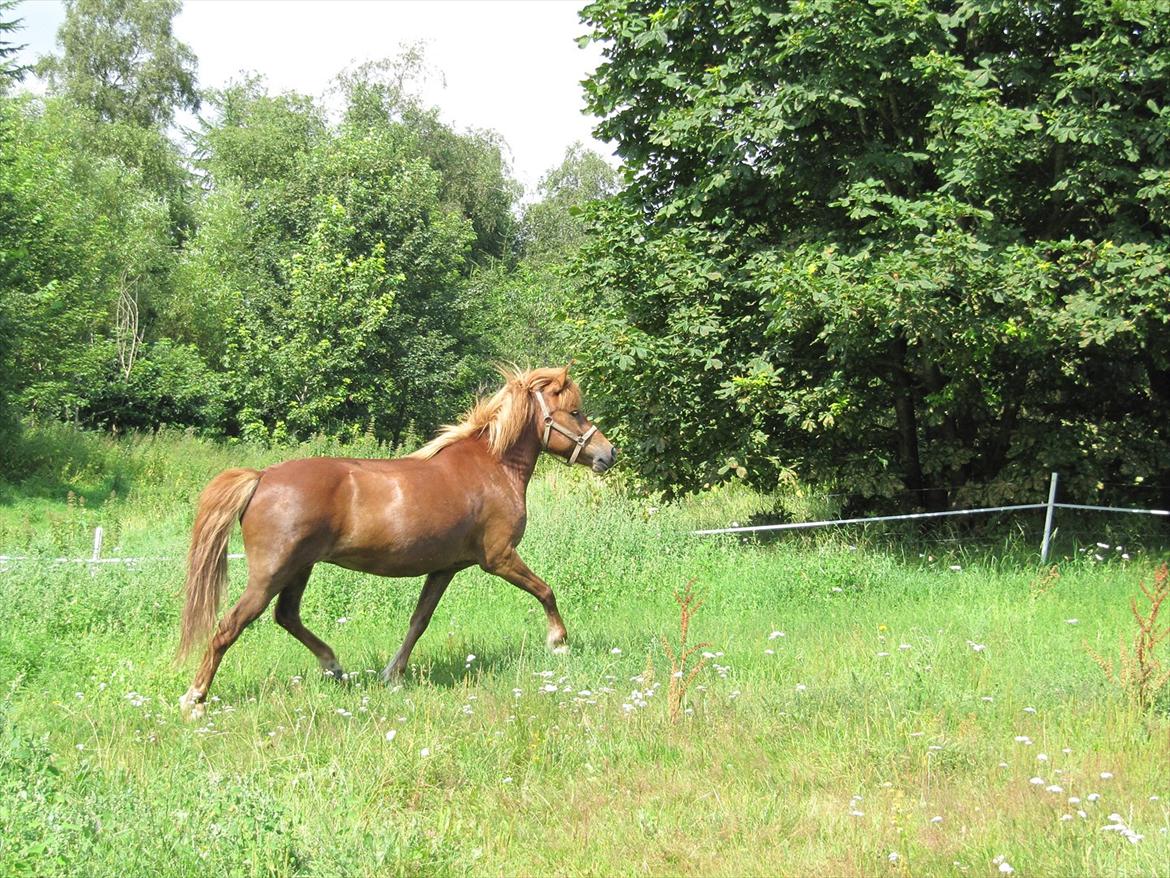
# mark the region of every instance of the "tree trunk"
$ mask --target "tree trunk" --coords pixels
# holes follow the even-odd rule
[[[909,491],[920,492],[925,487],[919,455],[918,430],[913,386],[910,373],[906,366],[907,343],[903,335],[898,335],[891,343],[890,350],[893,362],[892,381],[894,408],[896,419],[899,461],[903,474],[903,481]],[[922,498],[920,493],[914,502],[920,502]]]

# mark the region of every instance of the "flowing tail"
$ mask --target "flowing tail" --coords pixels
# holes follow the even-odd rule
[[[260,470],[237,468],[226,470],[212,479],[200,496],[187,563],[186,600],[182,615],[181,638],[176,660],[181,662],[196,644],[204,640],[216,624],[219,606],[227,579],[227,545],[234,522],[240,517],[250,501],[261,475]]]

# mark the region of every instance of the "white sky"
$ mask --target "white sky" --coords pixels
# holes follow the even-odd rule
[[[321,97],[338,71],[355,63],[398,55],[400,45],[423,41],[428,66],[442,73],[445,84],[434,76],[422,93],[427,102],[440,108],[444,119],[458,127],[490,128],[500,133],[511,149],[515,176],[531,191],[543,174],[561,161],[567,146],[579,140],[609,157],[612,150],[592,139],[591,128],[597,121],[585,115],[581,82],[601,60],[597,46],[580,49],[574,39],[585,32],[576,15],[585,0],[187,0],[175,22],[176,37],[189,45],[199,60],[199,84],[204,87],[220,87],[244,70],[264,74],[271,92],[291,90]],[[55,50],[55,34],[65,15],[60,0],[26,0],[15,8],[25,27],[13,38],[29,47],[23,52],[26,63]]]

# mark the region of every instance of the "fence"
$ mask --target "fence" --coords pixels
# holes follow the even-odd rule
[[[763,525],[741,526],[691,531],[694,536],[811,529],[824,527],[961,516],[1046,509],[1046,514],[1040,553],[1041,562],[1046,563],[1049,557],[1057,509],[1136,514],[1170,517],[1170,510],[1133,508],[1056,502],[1059,475],[1052,472],[1047,502],[942,511]],[[132,557],[102,557],[104,531],[100,525],[95,529],[92,555],[88,558],[62,558],[46,559],[33,556],[0,555],[0,570],[8,563],[25,561],[64,564],[68,563],[89,565],[92,573],[98,564],[135,564],[147,561],[177,561],[182,559],[170,556]],[[242,553],[230,553],[227,557],[233,560],[244,558]]]
[[[692,535],[699,536],[721,534],[799,530],[833,526],[948,517],[1045,509],[1046,515],[1040,554],[1042,563],[1046,563],[1049,559],[1056,509],[1065,509],[1117,513],[1141,514],[1170,517],[1170,510],[1133,508],[1056,502],[1059,478],[1055,471],[1051,476],[1047,503],[1020,504],[981,508],[842,519],[710,529],[691,531]]]
[[[109,564],[121,564],[134,565],[142,562],[157,561],[174,562],[182,559],[172,556],[151,556],[137,557],[103,556],[104,527],[98,525],[95,529],[92,553],[89,558],[43,558],[35,556],[17,555],[0,555],[0,571],[10,562],[36,562],[58,564],[79,564],[90,565],[91,573],[97,568],[91,565]],[[243,553],[228,553],[227,558],[231,560],[241,559],[245,557]]]

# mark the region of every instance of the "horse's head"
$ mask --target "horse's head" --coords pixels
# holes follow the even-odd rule
[[[615,464],[618,450],[582,412],[583,403],[580,388],[568,377],[568,368],[560,369],[546,382],[532,388],[532,393],[536,401],[535,415],[542,446],[547,451],[563,458],[568,466],[577,463],[589,466],[594,472],[603,473]]]

